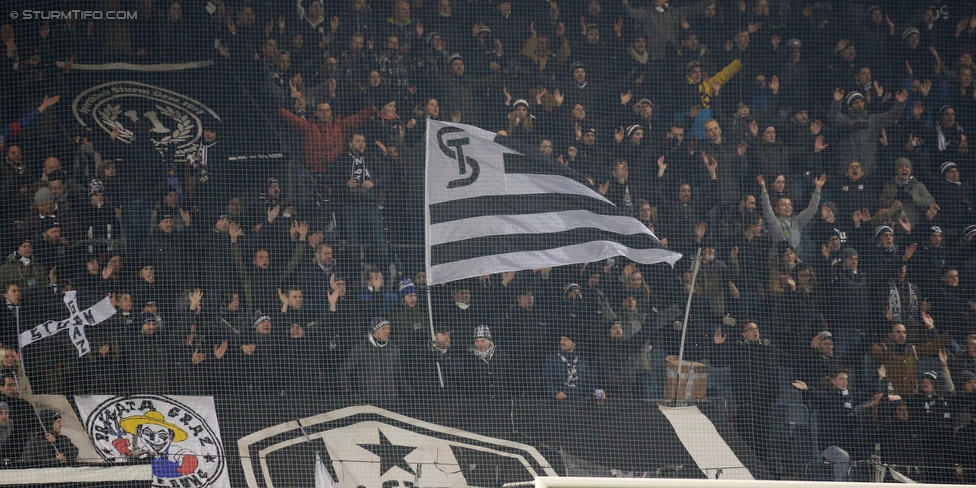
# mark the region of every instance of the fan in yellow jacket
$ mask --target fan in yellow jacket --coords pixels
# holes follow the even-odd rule
[[[689,98],[695,98],[689,106],[698,105],[706,109],[710,108],[710,103],[713,97],[717,96],[721,86],[725,84],[741,70],[742,64],[739,59],[735,59],[721,70],[721,71],[710,78],[706,79],[700,62],[696,61],[689,62],[686,67],[686,75],[685,80],[689,88],[696,90],[696,94],[688,93]]]

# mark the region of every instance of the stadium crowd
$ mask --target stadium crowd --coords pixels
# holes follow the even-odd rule
[[[482,399],[543,395],[559,400],[664,398],[666,356],[677,354],[683,321],[689,326],[685,357],[730,370],[729,392],[738,406],[731,419],[763,463],[775,464],[769,434],[773,406],[794,394],[819,415],[818,448],[843,480],[852,461],[876,452],[893,464],[930,467],[923,480],[972,483],[976,478],[976,326],[976,168],[967,140],[976,135],[976,95],[972,49],[976,48],[976,6],[971,2],[745,0],[651,1],[367,0],[124,2],[108,0],[99,8],[138,10],[139,18],[125,21],[51,20],[0,25],[4,125],[0,138],[4,221],[0,342],[3,346],[0,415],[0,458],[38,451],[35,414],[21,396],[42,393],[156,393],[294,396],[313,392],[380,405],[415,396],[460,395]],[[422,265],[425,127],[431,118],[475,125],[535,147],[532,157],[552,158],[576,171],[598,192],[653,230],[663,245],[686,256],[676,265],[639,265],[620,258],[560,268],[510,272],[427,288]],[[131,144],[114,144],[121,130],[108,134],[75,129],[58,97],[75,65],[102,63],[183,63],[204,58],[236,76],[264,117],[252,129],[276,133],[301,177],[286,179],[286,162],[267,175],[253,175],[226,159],[235,151],[219,127],[210,126],[186,161],[162,156],[138,124]],[[79,358],[66,333],[18,349],[18,334],[48,320],[65,318],[63,294],[72,289],[82,310],[109,296],[118,314],[86,331],[92,351]]]

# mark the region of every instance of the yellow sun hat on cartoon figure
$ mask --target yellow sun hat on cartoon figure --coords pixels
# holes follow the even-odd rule
[[[137,435],[136,429],[139,425],[146,424],[152,424],[168,428],[174,432],[173,442],[179,442],[187,439],[188,435],[184,430],[174,424],[165,421],[163,415],[157,411],[150,411],[146,413],[147,414],[128,417],[123,419],[119,422],[120,427],[129,434]]]

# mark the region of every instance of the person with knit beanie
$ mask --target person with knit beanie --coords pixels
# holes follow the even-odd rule
[[[79,450],[68,437],[62,434],[63,420],[60,413],[54,410],[42,410],[40,416],[45,431],[35,433],[28,442],[24,450],[22,461],[32,467],[61,466],[72,464],[77,460]]]

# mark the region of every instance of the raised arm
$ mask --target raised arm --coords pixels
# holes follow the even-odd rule
[[[798,216],[798,223],[801,228],[807,225],[814,217],[819,207],[821,196],[821,189],[826,180],[826,174],[821,174],[815,181],[815,188],[807,207]]]
[[[280,276],[281,280],[285,280],[292,275],[299,264],[301,263],[305,248],[309,247],[306,242],[309,229],[309,225],[306,221],[299,224],[299,239],[296,243],[296,246],[291,259]]]
[[[877,116],[882,127],[887,127],[896,123],[899,119],[904,110],[908,95],[906,90],[900,90],[895,94],[896,101],[890,110]]]
[[[279,115],[292,125],[299,128],[303,128],[309,125],[311,123],[303,118],[296,115],[290,111],[282,107],[283,108],[279,108]]]
[[[763,176],[759,175],[757,178],[761,188],[761,195],[760,197],[763,215],[763,218],[766,219],[767,224],[771,225],[779,221],[771,206],[770,198],[768,194]]]

